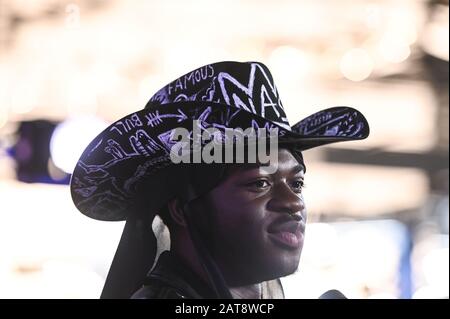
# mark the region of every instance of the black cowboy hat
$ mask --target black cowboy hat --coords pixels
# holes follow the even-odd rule
[[[269,70],[264,64],[257,62],[220,62],[201,67],[182,76],[165,86],[152,97],[143,110],[131,114],[115,122],[97,136],[87,147],[81,156],[73,173],[70,186],[73,201],[78,209],[85,215],[100,220],[126,220],[130,212],[130,207],[139,195],[145,184],[152,176],[164,168],[174,166],[169,155],[174,142],[170,140],[173,129],[182,127],[191,132],[193,128],[193,120],[198,120],[202,129],[211,127],[221,130],[228,128],[278,128],[279,139],[295,144],[300,151],[331,143],[364,139],[369,135],[369,125],[363,115],[354,108],[342,106],[325,109],[311,115],[291,126],[284,111],[278,91]]]

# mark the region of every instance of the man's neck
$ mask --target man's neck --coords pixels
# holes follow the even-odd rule
[[[200,262],[200,258],[197,253],[196,249],[194,249],[191,239],[186,235],[183,239],[178,238],[172,241],[171,246],[171,251],[177,255],[181,259],[205,284],[209,284],[209,281],[204,269]],[[252,285],[229,288],[231,294],[234,299],[261,299],[262,293],[262,284],[254,284]]]

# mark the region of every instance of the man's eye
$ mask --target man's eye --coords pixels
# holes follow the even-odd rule
[[[303,180],[297,180],[292,183],[292,186],[295,190],[300,191],[305,187],[305,184]]]
[[[252,186],[260,189],[265,188],[269,186],[270,186],[270,185],[267,180],[258,180],[256,181],[255,181],[249,184],[249,186]]]

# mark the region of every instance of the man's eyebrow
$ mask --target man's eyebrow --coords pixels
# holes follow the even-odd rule
[[[230,166],[226,169],[226,174],[227,176],[233,173],[238,172],[243,172],[261,168],[261,165],[257,163],[241,163],[239,164],[234,164]]]
[[[258,168],[265,166],[259,163],[245,163],[243,164],[239,164],[235,166],[237,168],[241,170],[245,170],[260,169]]]
[[[238,168],[245,171],[263,168],[267,166],[268,165],[264,165],[256,163],[248,163]],[[290,171],[290,173],[295,174],[297,174],[304,171],[305,170],[303,165],[299,164],[296,164]]]
[[[305,170],[303,165],[299,164],[298,164],[292,168],[292,173],[296,174],[301,172]]]
[[[235,166],[235,168],[241,171],[248,171],[263,168],[268,165],[266,165],[259,163],[246,163],[242,164]],[[305,170],[304,166],[300,164],[298,164],[294,166],[290,171],[291,174],[297,174],[301,172],[304,172]]]

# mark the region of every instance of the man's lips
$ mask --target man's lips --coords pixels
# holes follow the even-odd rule
[[[272,240],[286,248],[296,249],[300,247],[303,238],[305,227],[303,220],[300,215],[286,215],[279,216],[274,222],[270,224],[267,230],[269,234],[269,236]]]

